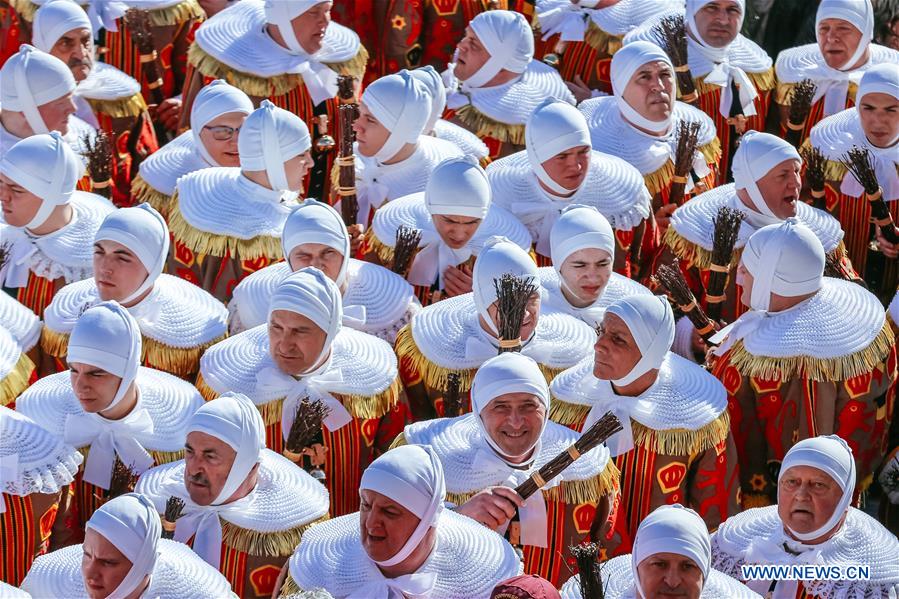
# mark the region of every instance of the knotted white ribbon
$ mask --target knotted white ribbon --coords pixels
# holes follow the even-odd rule
[[[35,238],[29,235],[23,230],[9,227],[6,232],[7,233],[10,255],[8,261],[3,270],[3,286],[16,289],[26,287],[30,270],[29,266],[32,257],[38,250]]]
[[[754,310],[750,310],[742,315],[739,319],[723,328],[710,338],[710,342],[719,345],[713,351],[714,355],[722,356],[738,341],[749,335],[761,326],[769,315],[768,311]]]
[[[342,403],[331,394],[330,390],[342,383],[343,379],[340,369],[331,367],[330,359],[320,368],[297,379],[273,367],[263,368],[257,375],[257,390],[268,395],[286,393],[282,406],[282,435],[286,438],[292,425],[299,402],[302,398],[321,399],[330,412],[322,424],[330,431],[338,430],[352,421],[352,417]]]
[[[542,40],[546,41],[558,32],[562,41],[584,41],[589,15],[585,9],[574,3],[569,3],[562,6],[554,8],[544,12],[538,13],[537,17],[540,25],[540,29],[543,33]]]
[[[18,477],[18,453],[14,453],[3,457],[0,461],[0,514],[6,513],[6,505],[3,496],[5,492],[6,483],[11,483],[17,481]]]
[[[338,78],[338,74],[328,66],[311,58],[309,58],[287,71],[287,72],[301,75],[304,83],[315,105],[335,97],[337,94],[338,88],[337,84]]]
[[[377,179],[381,172],[380,166],[375,158],[362,158],[363,167],[361,174],[361,183],[357,199],[358,203],[357,218],[357,223],[369,224],[369,217],[372,209],[377,210],[388,198],[389,188]]]
[[[732,95],[731,82],[736,83],[739,93],[739,98],[742,114],[747,117],[757,115],[753,101],[758,97],[758,93],[751,79],[743,69],[730,63],[727,54],[727,48],[717,49],[703,46],[688,36],[688,53],[699,53],[714,65],[712,69],[705,77],[705,83],[716,85],[722,88],[719,106],[719,111],[722,116],[729,117],[732,101]]]
[[[808,546],[788,539],[781,528],[776,528],[768,534],[753,539],[744,554],[744,564],[767,564],[782,565],[805,564],[822,564],[820,548]],[[744,583],[752,590],[771,599],[793,599],[796,595],[798,581],[792,580],[778,580],[772,595],[768,593],[772,580],[757,580]],[[800,554],[796,555],[786,550],[784,543],[789,547],[795,548]]]
[[[594,403],[585,421],[584,430],[588,429],[608,411],[612,411],[622,425],[622,430],[612,436],[606,443],[612,457],[626,453],[634,448],[634,442],[632,426],[632,417],[639,412],[650,414],[653,410],[652,402],[638,397],[620,396],[614,393],[610,381],[595,378],[592,373],[588,373],[577,386],[584,389]]]
[[[838,113],[845,109],[850,83],[858,84],[864,73],[860,70],[848,72],[830,68],[825,65],[824,68],[818,70],[813,79],[817,87],[811,103],[819,101],[822,97],[824,98],[823,115],[828,116]]]
[[[368,599],[372,597],[380,597],[386,599],[425,599],[429,597],[436,583],[437,577],[436,573],[415,573],[388,579],[373,562],[369,576],[375,579],[356,589],[347,595],[347,599]]]
[[[430,286],[439,278],[439,289],[444,289],[443,273],[450,267],[455,267],[467,261],[472,255],[471,249],[467,246],[457,250],[449,247],[442,239],[432,224],[422,230],[422,236],[419,244],[420,248],[414,259],[407,280],[414,285]]]

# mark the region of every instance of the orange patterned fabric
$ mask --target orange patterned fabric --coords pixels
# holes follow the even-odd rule
[[[58,516],[61,500],[69,492],[67,487],[61,491],[53,494],[36,494],[20,496],[3,493],[2,498],[5,503],[6,511],[0,515],[0,580],[14,586],[20,585],[35,558],[48,552],[51,546],[51,538],[57,525],[62,523],[62,518]]]

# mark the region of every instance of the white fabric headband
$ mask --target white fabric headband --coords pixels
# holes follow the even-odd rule
[[[494,334],[499,333],[489,314],[488,308],[497,300],[494,279],[506,274],[510,274],[520,277],[533,277],[536,282],[538,274],[536,265],[529,255],[517,245],[505,237],[494,236],[490,238],[485,244],[478,257],[473,270],[473,298],[479,314]]]
[[[870,0],[821,0],[816,13],[816,31],[821,22],[826,19],[839,19],[848,22],[862,34],[857,47],[845,64],[841,66],[839,70],[848,70],[859,61],[873,39],[874,27],[874,11]]]
[[[413,76],[410,71],[404,69],[396,73],[379,78],[368,86],[363,93],[361,101],[378,121],[389,131],[389,136],[380,149],[373,156],[382,162],[392,159],[407,143],[415,143],[424,130],[429,119],[431,98],[426,86]]]
[[[4,85],[0,86],[0,102],[5,110],[23,112],[28,123],[34,134],[44,134],[50,132],[39,112],[38,107],[71,93],[75,90],[76,84],[73,76],[67,65],[56,57],[40,51],[28,44],[22,44],[18,53],[9,58],[0,70],[0,80],[4,80]]]
[[[203,127],[216,118],[224,114],[232,112],[238,112],[248,115],[254,111],[252,101],[244,92],[228,84],[224,80],[218,79],[203,87],[197,95],[191,108],[190,121],[192,137],[195,146],[207,163],[213,166],[221,166],[213,158],[205,146],[200,136]]]
[[[349,236],[341,216],[331,206],[313,199],[307,199],[290,214],[285,222],[281,238],[282,251],[285,259],[289,262],[289,256],[291,251],[300,245],[308,243],[316,243],[325,245],[332,248],[341,253],[343,260],[335,283],[340,288],[345,281],[350,256],[351,258]]]
[[[762,214],[772,219],[777,218],[766,202],[756,183],[775,167],[782,162],[789,160],[796,160],[802,163],[802,158],[794,147],[784,140],[771,134],[753,131],[748,131],[742,136],[740,144],[734,155],[732,166],[735,188],[746,190],[755,205],[756,210]]]
[[[434,168],[425,190],[425,203],[430,215],[455,215],[481,219],[486,217],[492,197],[492,192],[485,171],[480,166],[476,158],[472,156],[446,158]]]
[[[47,3],[40,7],[35,14],[33,21],[32,39],[35,46],[42,51],[49,53],[57,41],[66,33],[73,30],[83,28],[92,31],[92,25],[86,12],[74,0],[57,0]]]
[[[532,30],[523,16],[516,12],[505,10],[490,10],[479,14],[469,22],[469,26],[478,38],[490,56],[483,66],[463,83],[470,88],[483,87],[503,69],[516,73],[524,73],[534,55],[534,43]]]
[[[629,329],[641,353],[641,358],[629,373],[622,378],[611,381],[619,387],[627,385],[652,370],[660,367],[674,340],[675,326],[673,313],[669,303],[665,297],[652,295],[629,296],[614,302],[606,309],[606,313],[618,316]]]
[[[533,111],[525,126],[526,151],[531,168],[542,183],[556,194],[563,195],[569,194],[574,190],[565,188],[554,181],[541,164],[562,152],[581,146],[591,147],[589,130],[585,117],[577,108],[567,103],[548,98]]]
[[[638,41],[625,46],[616,52],[611,62],[610,73],[613,91],[619,110],[628,122],[645,129],[658,133],[669,131],[673,118],[673,110],[667,119],[660,121],[652,121],[644,117],[625,101],[623,96],[628,85],[635,72],[647,63],[660,61],[666,63],[674,76],[674,68],[668,55],[652,42]]]
[[[426,87],[431,97],[432,102],[429,117],[423,130],[423,133],[430,134],[443,114],[447,102],[446,89],[440,75],[432,66],[428,65],[411,71],[412,76]]]

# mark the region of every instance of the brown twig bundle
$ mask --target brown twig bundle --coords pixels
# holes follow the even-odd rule
[[[741,211],[724,206],[718,210],[714,222],[714,234],[708,287],[706,291],[706,307],[707,315],[711,320],[716,321],[720,318],[723,304],[726,298],[725,288],[730,271],[734,248],[742,222],[745,216]]]
[[[794,86],[790,98],[790,106],[787,127],[786,140],[795,147],[799,147],[802,140],[801,135],[805,127],[812,105],[812,100],[818,88],[812,79],[804,79]]]
[[[826,159],[820,150],[813,146],[808,146],[802,153],[806,168],[805,173],[805,178],[810,190],[811,197],[813,198],[813,205],[817,208],[826,209],[825,188],[825,175]]]
[[[582,599],[604,599],[604,590],[601,575],[601,566],[598,560],[599,552],[599,547],[596,543],[587,542],[570,546],[571,555],[575,558],[579,572],[579,585]]]
[[[695,153],[698,146],[698,138],[701,124],[697,122],[690,122],[682,120],[678,124],[676,135],[677,139],[677,145],[675,155],[674,174],[668,200],[669,204],[682,205],[684,198],[686,184],[692,168]]]
[[[422,232],[417,229],[401,225],[397,230],[392,263],[391,268],[392,272],[405,277],[411,265],[421,239]]]
[[[177,520],[181,517],[183,509],[185,505],[183,500],[175,496],[171,496],[167,500],[162,522],[162,538],[167,539],[173,539]]]
[[[338,181],[337,192],[341,205],[341,215],[346,227],[356,224],[358,208],[358,203],[356,189],[355,161],[353,145],[354,141],[353,123],[356,117],[357,108],[355,104],[341,104],[339,108],[340,140],[340,151],[337,159],[338,169]]]
[[[497,297],[497,327],[499,335],[499,353],[511,351],[520,351],[522,344],[520,332],[529,299],[539,289],[533,277],[520,277],[507,273],[493,280]]]
[[[682,101],[692,104],[696,103],[698,97],[692,75],[688,65],[687,40],[686,24],[682,15],[673,15],[663,19],[653,28],[653,32],[659,46],[663,48],[673,64],[680,94]]]
[[[355,84],[356,78],[350,75],[343,74],[338,75],[337,84],[337,96],[341,103],[356,103],[355,92]]]
[[[302,457],[304,449],[312,444],[322,434],[322,423],[331,410],[319,399],[312,401],[306,396],[298,402],[295,417],[286,439],[284,452],[285,456],[295,462],[299,462]]]
[[[577,441],[548,462],[526,480],[514,489],[525,501],[549,482],[559,475],[579,457],[607,440],[616,433],[622,430],[622,424],[612,412],[608,412],[581,435]]]
[[[841,160],[850,172],[864,188],[867,201],[870,203],[872,222],[880,228],[884,236],[890,243],[895,244],[899,243],[899,234],[893,222],[892,215],[882,197],[882,191],[878,182],[872,156],[868,150],[853,146]]]
[[[664,288],[684,315],[688,317],[701,336],[708,342],[715,331],[715,324],[703,311],[689,287],[680,269],[679,262],[675,259],[671,265],[660,264],[652,278],[653,282]]]
[[[124,15],[124,22],[140,55],[139,59],[142,66],[142,70],[147,86],[151,91],[153,102],[157,104],[161,103],[164,99],[161,88],[163,81],[161,77],[162,70],[158,60],[158,55],[156,50],[150,12],[144,9],[129,8]]]
[[[105,132],[101,129],[93,133],[85,133],[82,139],[83,144],[86,149],[84,155],[88,162],[88,169],[92,183],[92,191],[107,198],[112,198],[112,190],[113,156],[111,143]]]
[[[131,492],[139,477],[137,473],[130,467],[126,465],[116,456],[109,487],[106,498],[111,499],[122,495]]]
[[[450,418],[461,416],[464,412],[461,400],[461,378],[459,373],[455,372],[450,372],[447,376],[447,385],[443,400],[443,406],[444,416]]]

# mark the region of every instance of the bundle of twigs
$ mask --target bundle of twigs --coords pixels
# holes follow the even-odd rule
[[[676,135],[677,139],[677,145],[675,154],[674,173],[670,190],[668,204],[679,205],[683,204],[686,185],[691,172],[695,154],[698,144],[698,139],[700,128],[700,123],[681,120],[678,124]]]
[[[320,400],[311,401],[308,397],[304,397],[298,403],[294,419],[286,439],[283,453],[287,458],[296,463],[300,462],[305,454],[303,450],[308,447],[316,440],[321,438],[321,429],[323,420],[328,416],[330,409]]]
[[[845,166],[863,187],[865,191],[866,198],[870,205],[871,213],[871,221],[880,228],[885,239],[893,244],[899,243],[899,231],[894,224],[892,216],[887,205],[882,198],[882,191],[876,177],[876,172],[872,156],[868,150],[853,146],[842,159]]]
[[[826,209],[825,175],[826,159],[819,149],[813,146],[809,146],[803,152],[803,157],[805,164],[805,177],[809,187],[812,200],[813,206],[820,209]]]
[[[520,277],[507,273],[493,280],[497,297],[497,327],[499,335],[499,353],[521,350],[522,344],[520,332],[529,299],[539,289],[533,277]]]
[[[140,54],[139,58],[146,83],[151,92],[153,103],[160,104],[164,99],[162,90],[163,80],[161,75],[162,71],[155,45],[153,30],[150,13],[147,9],[129,8],[124,15],[124,21],[134,43]]]
[[[461,400],[461,378],[458,372],[450,372],[447,376],[447,385],[443,399],[443,411],[445,417],[450,418],[461,416],[464,412]]]
[[[571,554],[576,560],[579,572],[579,586],[582,599],[604,599],[604,590],[601,575],[601,566],[598,561],[599,547],[596,543],[586,542],[570,547]]]
[[[608,412],[582,434],[577,441],[548,462],[526,480],[514,489],[525,500],[538,491],[561,473],[582,455],[609,439],[614,434],[622,430],[622,425],[616,416],[612,412]]]
[[[162,538],[167,539],[173,539],[177,521],[181,516],[185,504],[183,500],[172,495],[167,501],[162,521]]]
[[[82,139],[85,150],[84,155],[88,162],[88,170],[90,174],[92,185],[92,191],[108,199],[112,198],[112,190],[113,156],[111,143],[105,132],[101,129],[93,133],[86,133]]]
[[[816,84],[810,79],[804,79],[794,86],[790,98],[790,106],[785,139],[795,147],[799,147],[802,141],[802,132],[805,128],[806,122],[810,112],[813,98],[817,90]]]
[[[686,26],[683,15],[672,15],[661,20],[654,28],[654,35],[659,46],[665,50],[674,66],[681,101],[693,104],[697,102],[698,96],[688,63]]]
[[[392,263],[391,268],[392,272],[405,277],[411,265],[421,239],[422,232],[417,229],[401,225],[397,230]]]
[[[718,210],[714,222],[714,234],[708,287],[706,291],[706,307],[707,315],[711,320],[716,321],[720,319],[723,303],[726,299],[725,288],[730,271],[734,248],[742,222],[745,216],[741,211],[724,206]]]
[[[106,496],[108,500],[122,495],[131,492],[139,477],[137,473],[130,467],[126,465],[116,456],[109,487]]]
[[[354,139],[353,124],[356,114],[356,106],[352,104],[343,104],[339,106],[340,143],[339,155],[337,159],[338,169],[338,181],[337,192],[341,205],[341,215],[346,227],[356,224],[358,208],[356,188],[355,160],[353,147]]]
[[[660,264],[655,274],[650,278],[666,291],[684,315],[691,319],[690,320],[699,333],[707,343],[715,331],[715,324],[703,311],[689,287],[680,269],[679,262],[675,259],[671,265]]]

